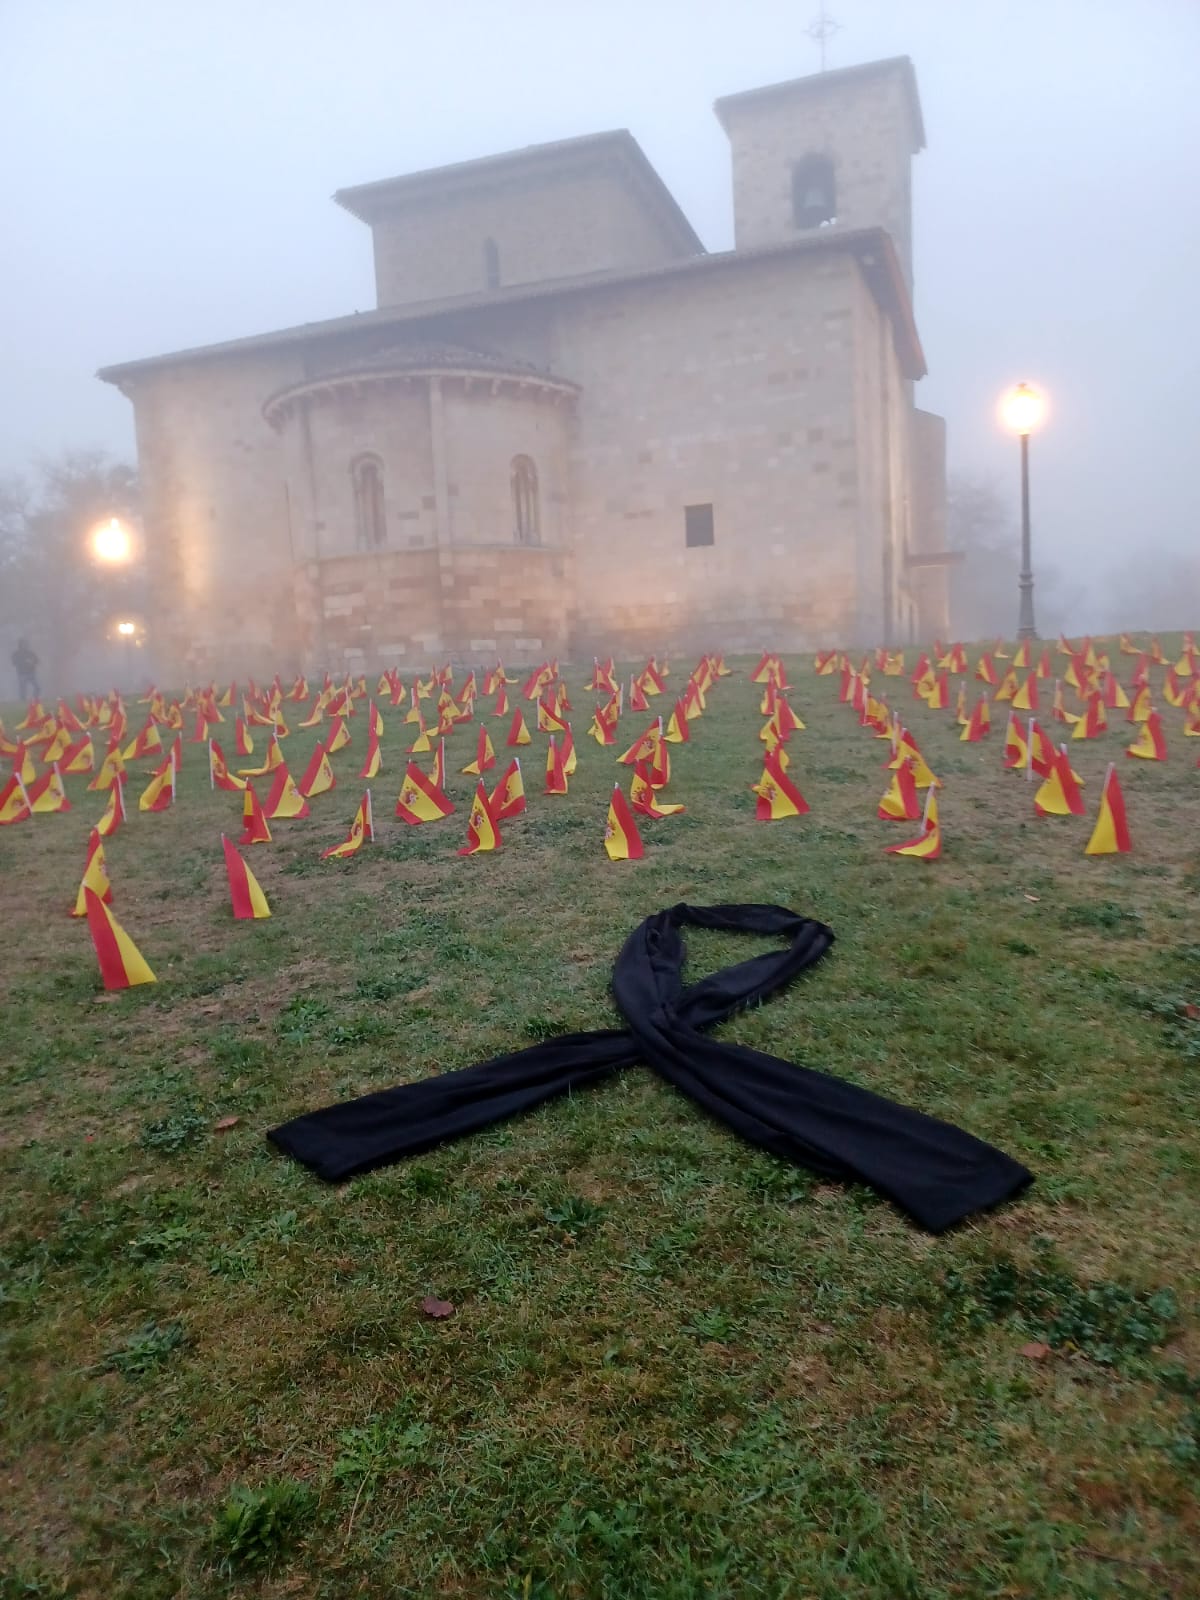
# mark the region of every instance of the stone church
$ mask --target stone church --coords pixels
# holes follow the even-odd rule
[[[102,369],[135,406],[153,651],[163,677],[424,666],[436,657],[474,663],[712,648],[731,651],[904,641],[945,627],[944,422],[913,404],[925,364],[912,310],[911,160],[925,142],[912,62],[898,57],[735,93],[714,106],[731,145],[735,249],[710,254],[629,131],[600,132],[344,189],[333,198],[372,230],[377,309]]]

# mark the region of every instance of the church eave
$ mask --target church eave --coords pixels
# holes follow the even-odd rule
[[[580,392],[579,386],[567,381],[522,371],[506,372],[489,368],[439,367],[432,365],[417,368],[398,366],[315,376],[276,392],[263,403],[262,416],[277,431],[298,406],[356,395],[367,389],[407,383],[423,383],[431,379],[461,383],[466,393],[481,387],[492,394],[505,393],[549,399],[556,403],[572,402]]]
[[[892,319],[907,377],[921,377],[926,370],[907,290],[891,240],[885,230],[876,227],[850,230],[833,226],[784,242],[741,251],[716,252],[641,268],[578,275],[363,312],[100,368],[96,376],[129,394],[129,384],[145,373],[193,362],[243,356],[358,334],[365,335],[437,320],[448,315],[625,288],[720,271],[750,271],[759,263],[846,251],[858,257],[873,291]]]

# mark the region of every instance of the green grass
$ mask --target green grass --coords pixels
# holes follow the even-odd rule
[[[160,982],[113,998],[101,992],[85,925],[67,918],[98,800],[71,778],[72,813],[1,830],[0,1193],[0,1597],[401,1596],[698,1600],[704,1596],[1097,1599],[1200,1593],[1197,1083],[1200,1070],[1200,749],[1167,707],[1168,763],[1125,762],[1126,725],[1071,749],[1092,816],[1105,763],[1119,758],[1136,853],[1085,860],[1090,818],[1036,821],[1025,778],[999,770],[1002,724],[978,747],[890,683],[945,786],[945,858],[932,866],[883,856],[904,828],[875,820],[884,751],[797,657],[794,704],[808,726],[789,746],[810,816],[761,826],[746,786],[759,772],[757,692],[743,674],[723,681],[672,764],[681,817],[644,825],[645,861],[611,865],[600,844],[615,755],[582,738],[569,797],[541,797],[539,737],[525,758],[531,805],[495,854],[460,861],[474,729],[450,742],[454,818],[417,830],[391,820],[405,731],[388,713],[384,778],[373,784],[380,841],[345,864],[316,859],[350,824],[365,733],[334,760],[340,786],[248,855],[275,913],[258,925],[230,919],[218,834],[236,827],[237,797],[209,792],[201,754],[186,744],[179,806],[165,815],[134,815],[107,847],[117,912]],[[727,1024],[726,1035],[846,1077],[960,1123],[1031,1165],[1038,1182],[1016,1205],[932,1240],[867,1191],[830,1185],[748,1148],[643,1069],[525,1119],[332,1190],[271,1150],[264,1129],[328,1100],[454,1068],[563,1030],[611,1025],[608,972],[624,935],[645,913],[676,900],[779,900],[834,926],[835,951],[786,995]],[[694,971],[746,955],[732,937],[689,935]],[[295,731],[284,747],[298,773],[314,735]],[[592,699],[569,673],[580,735]],[[420,1311],[430,1293],[456,1305],[443,1321]]]

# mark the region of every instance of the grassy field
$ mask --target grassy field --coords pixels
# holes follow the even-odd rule
[[[270,922],[231,921],[218,834],[235,831],[238,797],[209,792],[202,747],[187,746],[177,807],[132,818],[107,847],[117,913],[160,981],[117,996],[102,992],[85,924],[66,917],[101,800],[68,779],[74,811],[0,830],[0,1170],[0,1486],[0,1600],[71,1595],[147,1600],[254,1593],[269,1597],[853,1597],[862,1600],[1200,1595],[1200,1220],[1195,1097],[1200,1074],[1200,749],[1167,707],[1168,763],[1124,761],[1127,725],[1073,748],[1090,818],[1036,821],[1025,778],[1001,771],[1002,726],[981,746],[893,686],[944,785],[945,857],[933,866],[883,856],[905,829],[876,820],[883,753],[805,660],[790,659],[794,705],[808,726],[789,746],[811,815],[767,826],[754,821],[759,692],[742,672],[722,682],[673,765],[681,817],[644,825],[645,861],[611,865],[600,843],[615,755],[583,738],[568,798],[540,796],[541,737],[525,762],[531,803],[494,855],[459,860],[473,778],[453,776],[454,817],[417,830],[390,818],[407,740],[390,712],[375,795],[379,842],[345,864],[316,859],[347,830],[358,796],[364,717],[311,821],[276,824],[274,844],[246,852],[274,908]],[[931,1239],[865,1190],[827,1185],[748,1148],[643,1069],[521,1121],[333,1189],[273,1152],[265,1128],[333,1099],[450,1069],[564,1030],[610,1025],[609,966],[625,935],[647,912],[677,901],[778,900],[835,928],[834,952],[784,996],[726,1026],[726,1035],[850,1079],[968,1127],[1031,1166],[1036,1186],[1011,1207]],[[1118,757],[1136,853],[1084,859],[1104,764]],[[744,941],[689,934],[693,972],[745,957]],[[474,755],[474,727],[449,744],[454,773]],[[314,735],[295,731],[284,748],[298,774]],[[580,733],[592,699],[568,672]],[[421,1312],[431,1293],[455,1305],[442,1321]]]

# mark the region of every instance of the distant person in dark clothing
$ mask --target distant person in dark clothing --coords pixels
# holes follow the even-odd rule
[[[17,640],[17,645],[10,658],[17,674],[18,684],[18,698],[22,700],[41,698],[37,677],[39,658],[26,639],[22,637]]]

